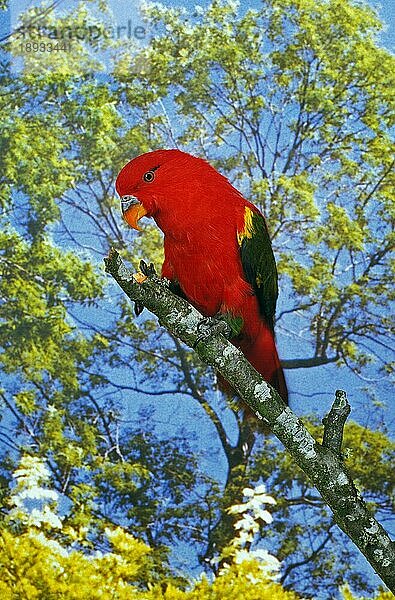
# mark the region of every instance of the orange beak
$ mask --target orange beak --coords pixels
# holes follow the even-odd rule
[[[123,196],[121,202],[121,210],[123,218],[127,222],[129,226],[137,230],[141,230],[138,224],[138,222],[141,218],[147,214],[146,210],[136,197],[132,196]]]

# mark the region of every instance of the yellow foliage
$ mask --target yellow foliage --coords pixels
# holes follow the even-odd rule
[[[394,598],[394,595],[390,591],[386,592],[380,592],[376,595],[374,597],[370,596],[369,597],[365,596],[354,596],[347,585],[341,589],[343,600],[390,600]]]
[[[93,556],[87,556],[78,551],[71,551],[33,531],[17,536],[4,529],[0,534],[0,595],[3,600],[22,598],[49,600],[55,599],[70,600],[135,600],[257,600],[297,600],[298,596],[291,592],[284,591],[281,585],[269,580],[263,581],[259,564],[256,560],[246,561],[238,565],[233,565],[224,573],[211,582],[204,576],[199,580],[192,583],[187,591],[180,589],[173,583],[151,586],[144,581],[149,559],[150,549],[144,544],[119,528],[107,533],[114,551]]]
[[[300,597],[292,592],[288,592],[283,589],[281,585],[268,580],[267,582],[262,581],[262,574],[257,561],[246,561],[238,565],[234,565],[222,575],[216,578],[212,584],[211,584],[204,579],[195,586],[193,590],[180,597],[186,600],[257,600],[258,597],[261,600],[295,600]],[[179,597],[165,596],[166,600],[178,599]]]
[[[93,557],[88,557],[77,551],[67,551],[59,544],[31,531],[18,537],[3,529],[0,536],[0,593],[3,600],[18,598],[41,599],[49,600],[59,598],[67,600],[111,599],[115,598],[122,600],[136,597],[143,599],[143,595],[139,593],[134,594],[133,583],[141,570],[146,567],[144,559],[150,549],[141,542],[125,534],[115,533],[116,544],[124,545],[125,555],[109,553]],[[128,560],[133,555],[133,562]],[[124,540],[120,539],[123,534]]]

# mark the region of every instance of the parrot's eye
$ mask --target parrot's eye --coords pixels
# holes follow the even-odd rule
[[[155,177],[155,173],[154,170],[150,170],[143,175],[143,179],[145,182],[149,182],[149,183],[153,181]]]

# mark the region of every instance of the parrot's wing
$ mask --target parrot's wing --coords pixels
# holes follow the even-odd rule
[[[258,299],[261,314],[272,330],[274,329],[274,320],[276,304],[278,293],[278,281],[276,265],[269,235],[264,217],[258,212],[253,211],[249,207],[245,207],[244,222],[243,228],[237,232],[237,238],[240,250],[242,264],[246,279],[252,287]]]

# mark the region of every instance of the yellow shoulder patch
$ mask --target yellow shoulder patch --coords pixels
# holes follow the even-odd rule
[[[237,238],[239,246],[241,246],[244,238],[251,239],[254,231],[252,221],[253,211],[246,205],[244,215],[244,227],[242,231],[237,233]]]

